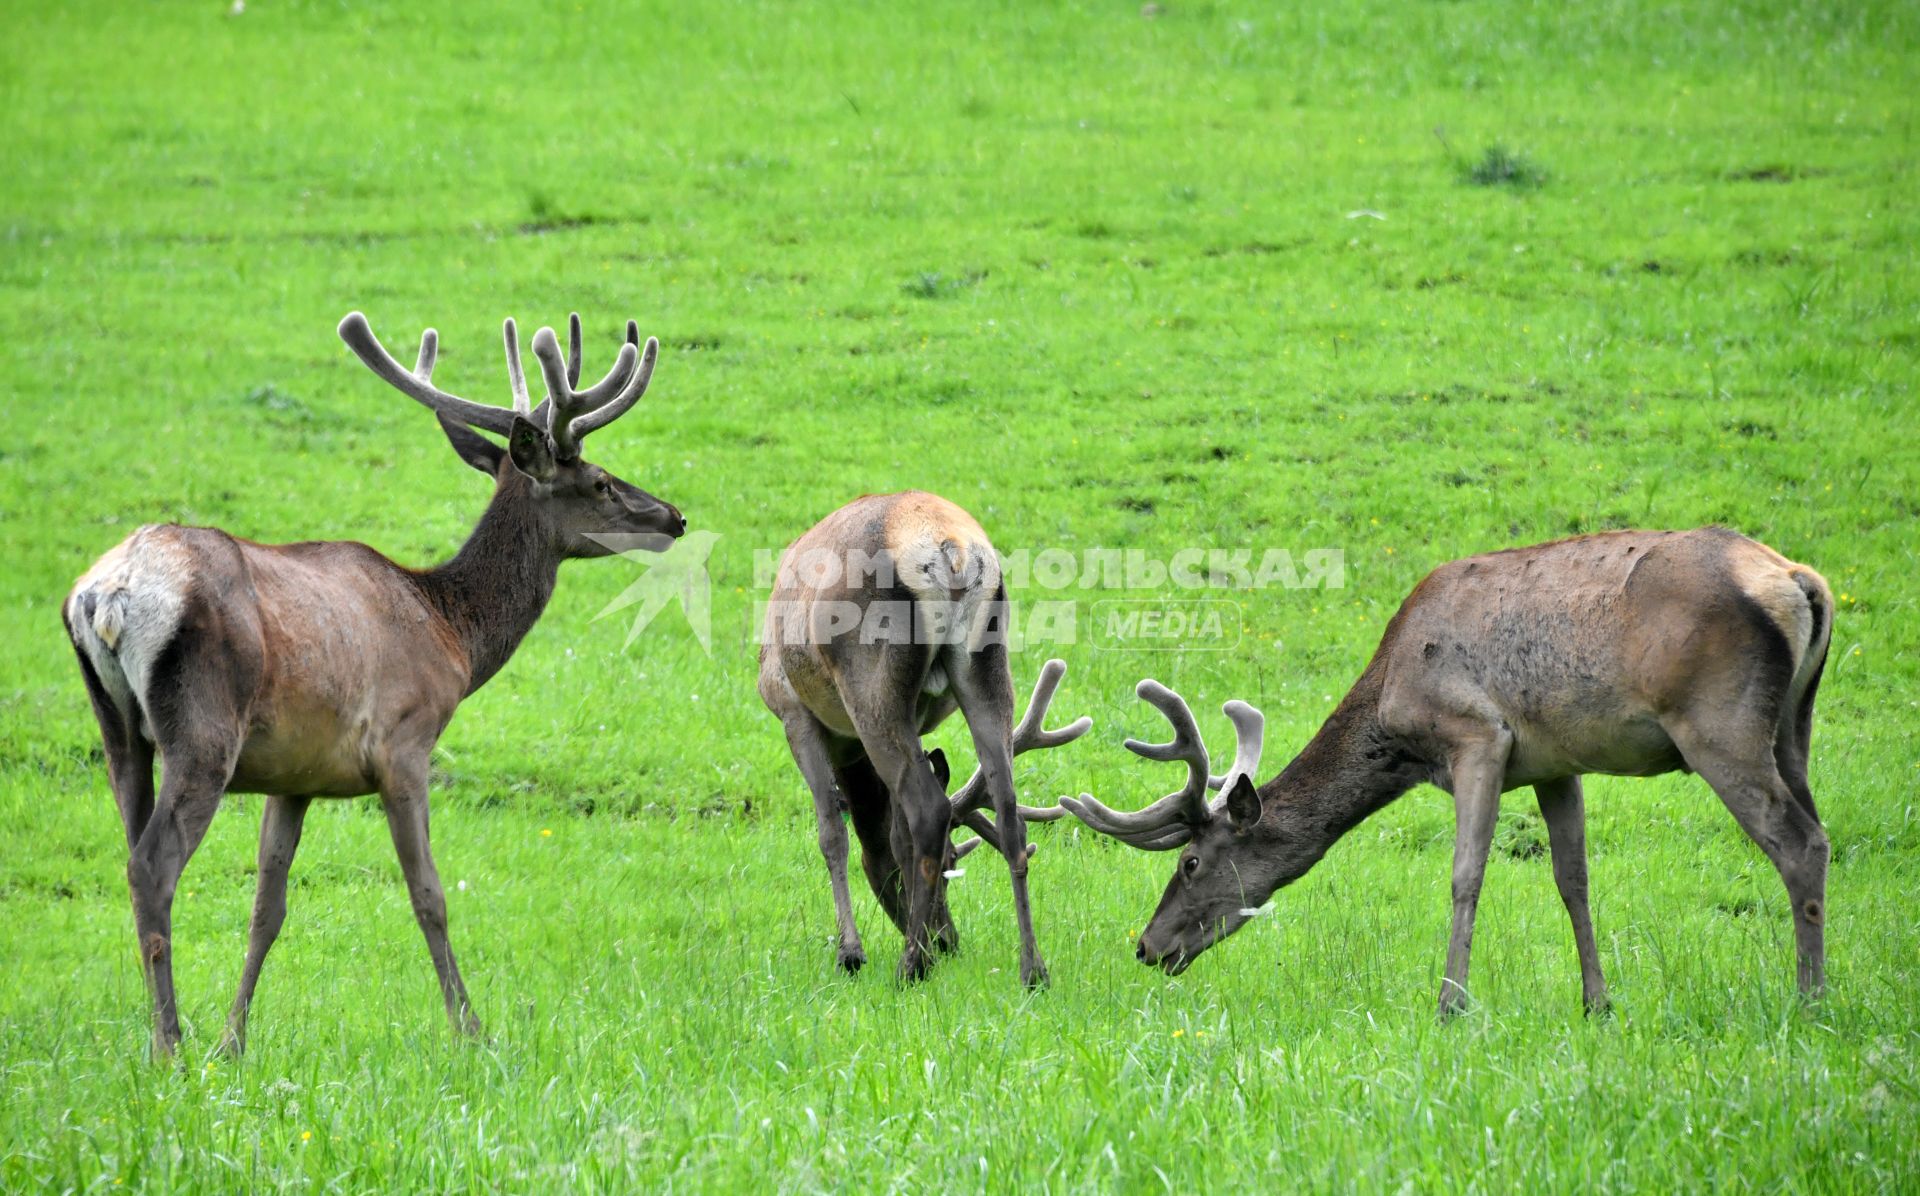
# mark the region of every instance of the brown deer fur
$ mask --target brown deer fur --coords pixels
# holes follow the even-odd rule
[[[946,873],[955,857],[947,838],[957,818],[1000,848],[1011,870],[1024,985],[1044,985],[1048,975],[1033,934],[1026,882],[1029,853],[1012,779],[1011,758],[1027,748],[1056,746],[1085,732],[1086,719],[1055,733],[1039,727],[1064,665],[1050,661],[1018,730],[1005,639],[1007,608],[997,557],[983,530],[964,510],[932,494],[907,493],[863,497],[834,512],[798,539],[782,558],[760,645],[760,695],[781,723],[814,800],[819,842],[833,886],[841,967],[854,972],[866,962],[846,881],[847,837],[840,810],[846,807],[862,845],[864,870],[877,898],[906,939],[897,975],[917,980],[930,964],[932,948],[951,949],[958,942],[945,901]],[[957,709],[964,714],[979,761],[977,776],[950,801],[944,759],[922,751],[921,738]],[[989,799],[996,817],[988,824],[975,808]]]
[[[555,395],[540,411],[527,412],[515,331],[506,327],[515,411],[468,404],[429,385],[437,341],[429,331],[411,376],[385,355],[356,313],[342,323],[342,336],[376,372],[403,374],[409,394],[434,409],[461,458],[494,478],[493,498],[459,554],[434,570],[409,570],[359,542],[261,545],[212,528],[144,526],[100,559],[78,582],[62,610],[103,736],[109,775],[130,848],[128,876],[142,965],[151,989],[156,1051],[168,1054],[181,1037],[171,971],[171,906],[178,878],[227,792],[265,793],[257,889],[245,964],[222,1046],[243,1050],[248,1008],[262,965],[284,919],[287,874],[311,798],[380,794],[416,914],[442,985],[448,1015],[463,1031],[479,1030],[446,935],[446,905],[428,845],[427,785],[430,753],[459,703],[500,669],[544,610],[562,560],[608,554],[592,533],[652,533],[660,548],[686,528],[678,510],[578,457],[578,437],[636,401],[650,373],[655,347],[639,354],[635,329],[600,393],[573,391],[580,354],[577,316],[570,364],[562,369],[551,331],[534,340]],[[469,429],[468,422],[509,436],[504,448]],[[158,791],[152,775],[156,749],[163,765]]]
[[[1699,773],[1775,865],[1790,895],[1802,990],[1822,989],[1828,844],[1806,779],[1812,709],[1827,650],[1834,604],[1821,575],[1736,532],[1712,527],[1682,532],[1616,531],[1468,558],[1436,568],[1404,601],[1359,680],[1310,743],[1279,775],[1258,788],[1241,776],[1219,804],[1169,801],[1137,815],[1117,814],[1089,798],[1064,803],[1090,825],[1142,847],[1185,848],[1159,907],[1136,947],[1139,959],[1175,972],[1248,920],[1278,888],[1300,877],[1348,830],[1423,779],[1454,796],[1458,827],[1454,856],[1452,930],[1439,1006],[1445,1014],[1465,1004],[1473,922],[1502,791],[1532,785],[1547,826],[1555,878],[1573,924],[1588,1007],[1604,1006],[1606,992],[1588,908],[1581,774],[1648,776],[1681,769]]]

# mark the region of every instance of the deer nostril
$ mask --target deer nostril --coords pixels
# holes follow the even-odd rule
[[[1136,959],[1143,963],[1148,962],[1148,951],[1143,941],[1136,941]]]

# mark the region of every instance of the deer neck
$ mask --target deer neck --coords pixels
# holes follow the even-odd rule
[[[451,560],[421,575],[423,590],[466,650],[470,671],[468,694],[478,689],[503,666],[542,613],[553,592],[563,554],[551,531],[536,511],[529,481],[506,465],[492,500],[462,548]]]
[[[1371,665],[1309,743],[1262,792],[1287,860],[1283,861],[1282,884],[1304,874],[1340,837],[1371,815],[1392,802],[1427,776],[1426,768],[1381,726],[1378,712],[1381,672]]]

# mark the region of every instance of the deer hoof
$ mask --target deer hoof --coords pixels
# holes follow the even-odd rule
[[[1021,968],[1021,983],[1029,991],[1040,991],[1050,986],[1050,973],[1043,962],[1037,960]]]
[[[911,950],[902,956],[897,971],[897,980],[903,984],[916,983],[926,978],[932,967],[932,959],[928,953],[915,950]]]
[[[866,963],[866,956],[860,945],[849,948],[843,947],[839,950],[837,958],[838,966],[849,975],[857,974]]]

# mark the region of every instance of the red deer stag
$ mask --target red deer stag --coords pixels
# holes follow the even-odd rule
[[[428,846],[429,755],[460,702],[498,672],[542,613],[565,559],[607,555],[594,533],[658,534],[660,547],[686,529],[679,511],[580,457],[581,440],[629,410],[648,388],[658,348],[652,339],[642,352],[633,323],[612,370],[597,384],[579,391],[580,323],[574,316],[566,361],[550,328],[533,339],[549,398],[530,411],[514,322],[504,323],[512,409],[470,403],[431,384],[438,336],[427,329],[411,373],[388,355],[357,311],[340,322],[339,336],[373,373],[431,410],[462,460],[494,478],[493,498],[458,555],[436,568],[416,572],[355,541],[261,545],[212,528],[144,526],[99,560],[73,589],[62,611],[104,739],[108,773],[130,847],[128,878],[142,966],[150,989],[155,1052],[168,1055],[181,1038],[171,967],[171,907],[178,879],[226,792],[265,793],[256,892],[244,968],[221,1046],[233,1054],[244,1049],[248,1008],[264,961],[284,920],[287,876],[311,798],[380,794],[412,904],[437,971],[449,1017],[462,1032],[479,1032],[447,937],[445,899]],[[157,796],[152,772],[156,748],[163,766]],[[504,449],[478,431],[505,436]]]
[[[1018,806],[1010,762],[1026,750],[1060,746],[1086,733],[1088,718],[1051,732],[1041,726],[1065,665],[1048,661],[1017,730],[1013,723],[1014,695],[1005,642],[1007,603],[997,556],[980,526],[958,506],[929,493],[907,492],[860,498],[818,523],[784,553],[770,600],[760,648],[759,694],[778,719],[814,800],[819,840],[835,897],[839,966],[855,972],[866,962],[846,883],[848,842],[841,812],[844,805],[861,842],[864,870],[877,899],[906,939],[897,974],[903,981],[922,977],[930,964],[932,946],[951,951],[958,943],[945,900],[945,877],[953,861],[981,839],[999,848],[1008,862],[1020,939],[1020,980],[1030,988],[1046,984],[1047,970],[1035,941],[1026,885],[1028,858],[1022,815],[1044,821],[1064,812]],[[944,756],[922,751],[921,738],[957,709],[964,715],[980,765],[971,780],[949,799]],[[954,850],[947,842],[955,822],[970,826],[980,837]],[[990,802],[996,817],[988,821],[979,807]]]
[[[1555,880],[1573,925],[1587,1008],[1604,1008],[1607,997],[1588,908],[1582,774],[1650,776],[1680,769],[1699,773],[1778,869],[1792,902],[1801,991],[1817,995],[1824,985],[1824,895],[1829,847],[1806,780],[1811,720],[1831,630],[1832,596],[1820,574],[1732,531],[1713,527],[1683,532],[1618,531],[1471,557],[1436,568],[1402,604],[1361,677],[1309,744],[1278,776],[1256,789],[1248,768],[1235,767],[1221,800],[1206,801],[1208,755],[1184,702],[1151,680],[1138,688],[1176,727],[1174,742],[1150,748],[1130,741],[1128,747],[1150,759],[1183,761],[1191,774],[1183,789],[1139,813],[1119,814],[1087,796],[1062,802],[1090,827],[1147,850],[1186,848],[1135,954],[1174,975],[1245,922],[1277,889],[1301,877],[1347,831],[1424,779],[1453,794],[1457,819],[1452,882],[1452,927],[1439,1003],[1443,1017],[1465,1007],[1474,918],[1502,791],[1531,784],[1547,827]],[[1258,739],[1257,721],[1235,719]]]

